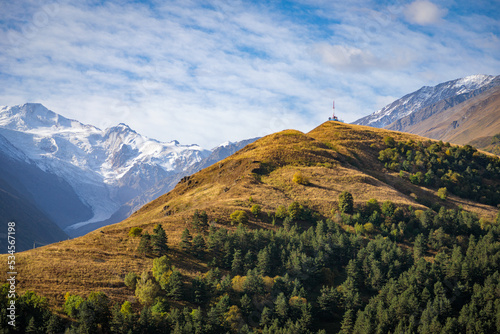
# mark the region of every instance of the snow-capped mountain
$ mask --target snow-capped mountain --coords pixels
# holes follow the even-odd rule
[[[462,96],[466,99],[473,97],[489,89],[500,85],[500,76],[482,75],[473,75],[462,78],[442,83],[432,87],[425,86],[414,92],[406,95],[383,108],[373,113],[354,122],[352,124],[365,125],[382,128],[387,126],[396,121],[417,111],[437,103],[443,100],[458,96]]]
[[[69,183],[84,205],[92,210],[92,217],[84,221],[57,222],[68,233],[80,226],[108,219],[126,202],[141,194],[159,181],[171,175],[177,175],[210,155],[211,151],[204,149],[197,145],[182,145],[175,141],[164,143],[144,137],[123,124],[103,130],[64,117],[49,110],[40,104],[27,104],[10,107],[0,107],[0,134],[8,140],[17,150],[7,150],[3,153],[16,152],[16,160],[25,159],[47,173],[53,174]]]

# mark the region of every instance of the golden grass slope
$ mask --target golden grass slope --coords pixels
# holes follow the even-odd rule
[[[17,254],[16,258],[19,275],[19,291],[32,290],[51,299],[52,305],[61,305],[66,291],[85,296],[91,291],[103,291],[116,301],[133,300],[133,292],[124,287],[123,278],[128,271],[139,273],[152,267],[152,259],[137,256],[136,249],[140,239],[127,236],[131,227],[138,226],[151,232],[156,224],[161,223],[168,234],[171,260],[184,275],[191,276],[207,270],[206,264],[181,251],[178,246],[181,234],[195,210],[206,210],[210,220],[230,228],[229,215],[238,209],[250,211],[250,206],[254,203],[261,205],[263,214],[273,213],[279,204],[287,206],[295,200],[317,211],[325,217],[331,217],[331,209],[336,206],[338,196],[344,189],[352,193],[357,204],[365,203],[369,198],[376,198],[380,201],[391,200],[397,204],[424,208],[414,198],[424,198],[431,201],[438,201],[435,192],[414,185],[385,170],[377,159],[379,150],[384,148],[383,139],[387,134],[398,140],[428,140],[415,135],[368,127],[334,122],[326,122],[306,134],[293,130],[287,130],[267,136],[247,146],[233,155],[189,177],[184,178],[172,191],[147,204],[123,222],[105,227],[81,237]],[[446,205],[450,207],[462,206],[490,219],[496,214],[496,209],[451,196]],[[251,217],[249,227],[275,228],[270,224]],[[299,170],[309,183],[305,185],[293,182],[293,175]],[[6,256],[2,256],[2,261],[6,264]]]

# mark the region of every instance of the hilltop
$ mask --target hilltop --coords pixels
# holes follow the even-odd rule
[[[47,296],[54,305],[60,305],[66,292],[85,296],[91,291],[103,291],[113,300],[122,301],[133,298],[133,293],[124,286],[123,279],[126,273],[132,271],[138,273],[151,268],[153,259],[137,255],[136,250],[140,239],[129,236],[131,227],[139,227],[151,232],[156,224],[162,224],[168,236],[171,261],[187,278],[208,271],[208,263],[184,252],[179,247],[181,235],[196,210],[206,212],[213,226],[234,229],[228,216],[236,210],[250,211],[252,204],[260,204],[262,211],[259,217],[249,216],[248,227],[253,228],[277,229],[270,220],[279,205],[289,206],[293,202],[297,202],[315,212],[318,219],[332,218],[332,210],[338,208],[338,196],[342,191],[352,192],[355,206],[360,206],[375,197],[380,203],[388,200],[399,206],[411,206],[415,209],[424,210],[438,202],[449,208],[461,208],[474,212],[488,220],[493,220],[498,210],[494,207],[451,195],[444,201],[439,199],[436,190],[414,184],[380,162],[379,155],[388,145],[383,141],[389,136],[397,142],[427,142],[428,139],[414,135],[369,127],[332,122],[326,122],[306,134],[292,129],[269,135],[248,145],[231,156],[189,177],[184,177],[172,191],[147,204],[127,219],[119,223],[104,227],[81,237],[17,254],[19,290],[33,290],[42,295]],[[302,184],[292,181],[297,172],[307,181]]]

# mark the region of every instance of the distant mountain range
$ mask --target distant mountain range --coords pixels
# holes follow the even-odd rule
[[[498,99],[498,93],[500,85],[500,76],[484,75],[474,75],[439,84],[433,87],[426,86],[395,101],[383,108],[354,122],[353,124],[365,125],[399,131],[412,133],[435,139],[452,142],[458,144],[474,144],[481,148],[485,148],[491,141],[494,135],[500,133],[500,113]]]
[[[102,226],[120,221],[149,201],[173,188],[179,179],[233,153],[241,147],[242,143],[228,143],[213,150],[206,150],[197,145],[182,145],[176,141],[164,143],[142,136],[123,123],[104,130],[69,119],[51,111],[40,104],[30,103],[22,105],[0,108],[0,152],[10,164],[2,164],[2,179],[6,188],[10,187],[25,195],[30,203],[70,236],[76,236]],[[56,239],[64,238],[67,234],[61,233]],[[14,220],[15,214],[10,214]]]

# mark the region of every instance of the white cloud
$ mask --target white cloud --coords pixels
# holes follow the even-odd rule
[[[470,31],[454,22],[464,22],[462,18],[425,29],[434,29],[432,36],[400,21],[401,8],[376,8],[368,1],[345,2],[319,1],[307,12],[312,16],[299,20],[289,16],[276,5],[258,5],[250,1],[214,1],[211,6],[201,6],[198,1],[170,1],[165,5],[107,2],[103,5],[58,1],[49,8],[26,0],[5,4],[8,15],[0,24],[0,106],[42,101],[50,110],[103,128],[123,122],[145,135],[163,141],[176,139],[183,143],[196,143],[209,148],[228,140],[239,140],[289,128],[308,131],[329,117],[333,98],[341,117],[350,122],[380,108],[381,103],[428,85],[474,73],[498,73],[500,62],[494,43],[499,33],[485,32],[499,22],[494,18]],[[468,25],[484,18],[468,16]]]
[[[417,0],[408,5],[404,10],[404,14],[407,20],[411,23],[422,25],[429,25],[437,23],[447,14],[447,10],[440,8],[435,4],[429,1],[425,0]]]

